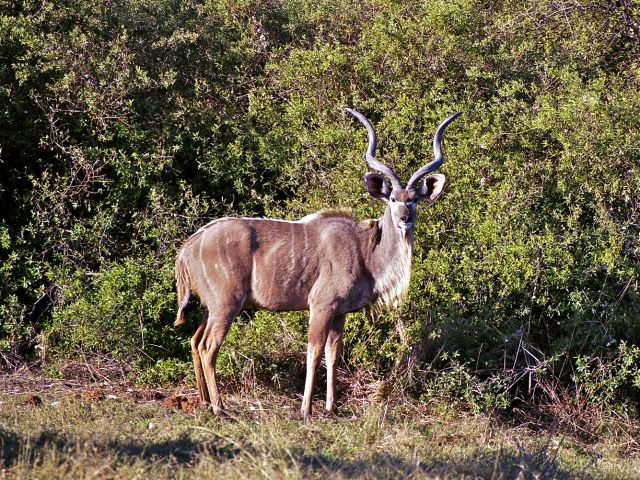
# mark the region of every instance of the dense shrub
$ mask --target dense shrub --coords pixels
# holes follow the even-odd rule
[[[637,377],[620,368],[640,344],[638,317],[640,142],[640,8],[635,2],[543,2],[462,0],[423,2],[198,1],[38,2],[0,2],[0,252],[0,344],[5,360],[32,353],[37,345],[50,359],[104,351],[149,371],[148,379],[169,380],[168,369],[188,363],[188,331],[173,329],[172,261],[179,243],[209,219],[224,215],[269,215],[290,219],[326,206],[351,208],[361,217],[379,216],[383,206],[370,201],[361,183],[366,137],[360,125],[341,110],[350,105],[366,113],[377,126],[381,158],[405,176],[430,159],[433,128],[448,114],[460,110],[466,114],[448,130],[445,141],[447,190],[437,203],[421,210],[410,299],[400,312],[353,314],[347,324],[345,358],[350,367],[399,378],[418,397],[448,391],[481,408],[508,407],[510,399],[535,397],[530,379],[551,377],[575,389],[596,376],[601,387],[594,395],[618,401],[622,392],[637,391]],[[232,330],[219,363],[227,376],[253,362],[275,379],[301,359],[306,319],[303,314],[244,314]]]

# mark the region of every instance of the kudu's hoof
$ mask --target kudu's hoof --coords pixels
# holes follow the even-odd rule
[[[340,415],[340,413],[337,408],[334,407],[330,409],[326,409],[325,407],[324,413],[326,417],[331,418],[338,418]]]
[[[228,417],[229,415],[221,404],[216,406],[209,404],[211,405],[208,405],[209,410],[213,415],[217,417],[224,418]]]

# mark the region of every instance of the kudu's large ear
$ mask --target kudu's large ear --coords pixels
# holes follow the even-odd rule
[[[416,199],[419,201],[425,200],[426,199],[432,201],[438,197],[442,191],[445,183],[445,176],[441,174],[434,174],[429,176],[425,177],[422,183],[416,193],[417,193]]]
[[[373,198],[378,199],[388,199],[390,195],[391,191],[387,182],[383,175],[381,174],[370,172],[364,175],[364,180],[368,191]]]

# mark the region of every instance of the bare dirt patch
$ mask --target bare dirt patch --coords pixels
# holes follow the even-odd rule
[[[19,368],[10,370],[0,370],[0,392],[6,396],[20,396],[26,405],[37,406],[66,398],[78,399],[86,403],[96,403],[106,401],[129,401],[135,403],[165,403],[166,407],[192,413],[197,409],[198,403],[194,391],[185,385],[169,388],[137,386],[128,378],[124,370],[97,364],[88,364],[81,362],[70,362],[59,369],[60,376],[53,377],[47,376],[38,366],[24,365]]]

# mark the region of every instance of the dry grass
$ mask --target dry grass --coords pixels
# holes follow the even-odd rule
[[[189,389],[168,391],[133,388],[129,385],[105,380],[92,383],[48,379],[24,374],[4,375],[0,381],[0,421],[1,477],[15,478],[238,478],[446,478],[528,479],[543,478],[628,479],[640,477],[640,460],[632,455],[622,456],[616,448],[604,439],[587,444],[576,438],[505,425],[492,416],[445,415],[435,406],[428,407],[405,401],[394,406],[370,403],[365,397],[343,399],[340,416],[318,415],[312,425],[303,425],[298,416],[299,400],[265,389],[226,395],[229,417],[216,419],[208,411],[192,408],[193,392]],[[321,411],[322,403],[313,404],[317,412]]]

